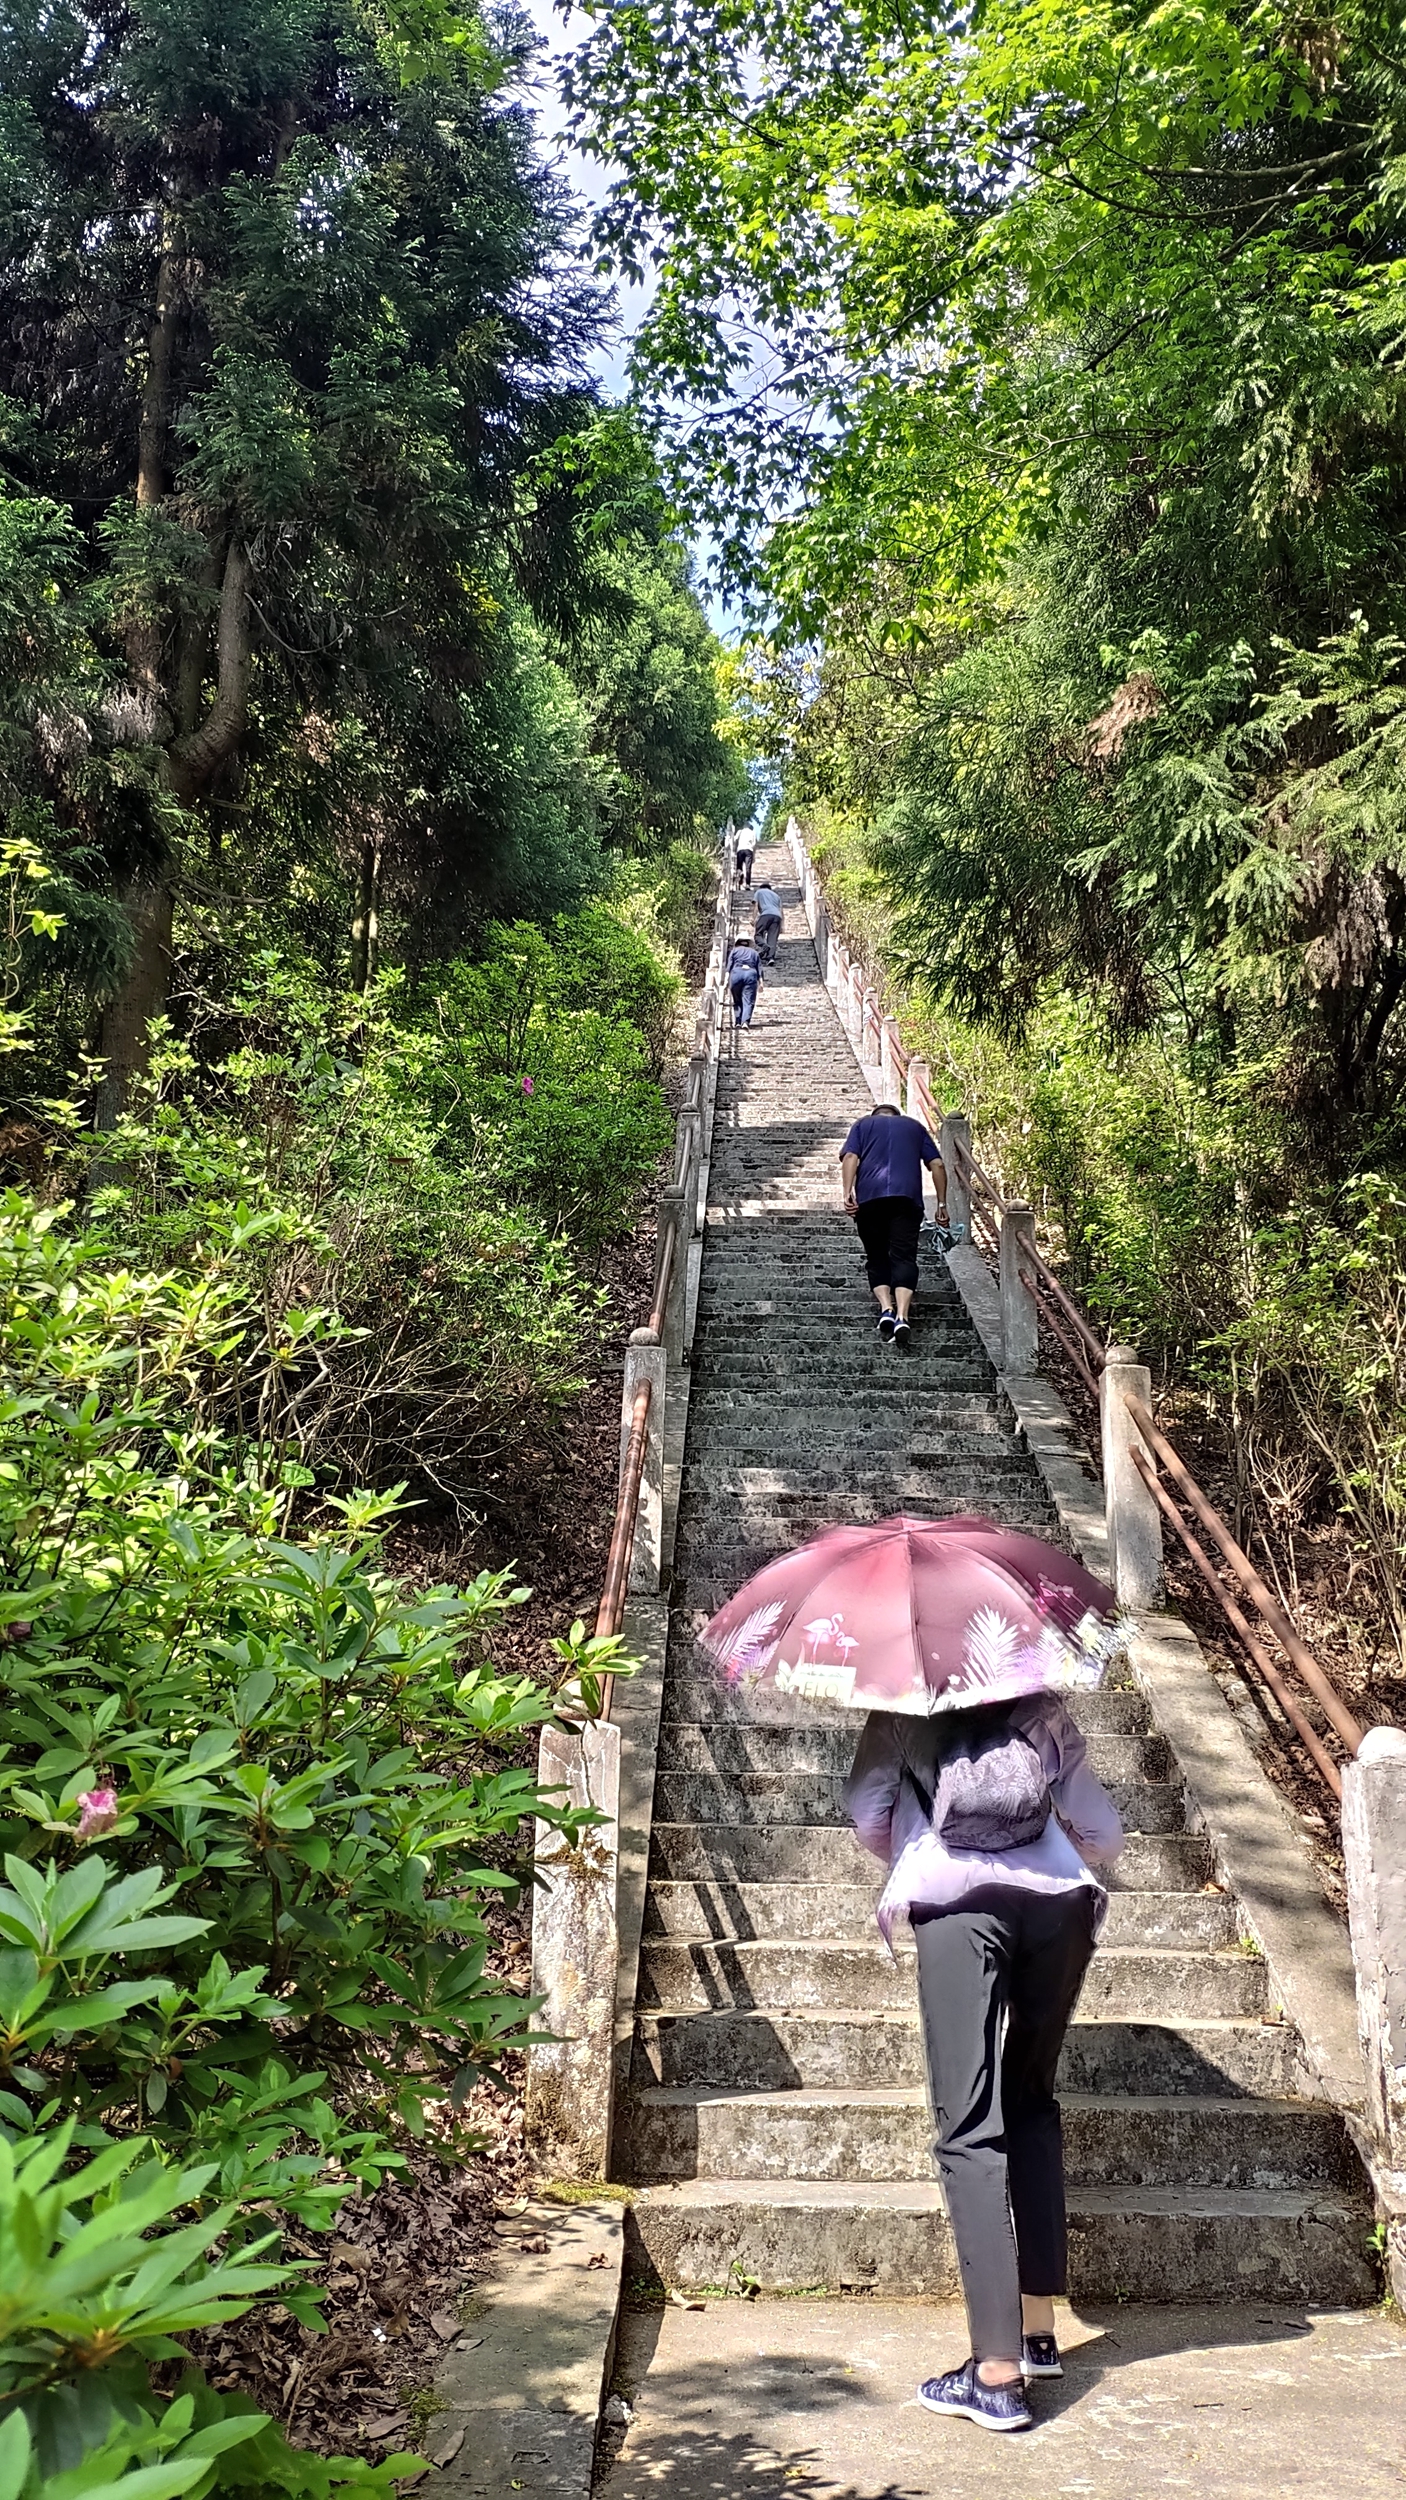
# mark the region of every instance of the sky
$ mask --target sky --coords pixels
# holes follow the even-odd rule
[[[542,135],[572,191],[590,205],[603,200],[608,184],[607,170],[572,146],[565,133],[566,118],[551,64],[573,48],[589,31],[590,21],[580,9],[572,8],[566,16],[548,0],[523,0],[524,12],[549,50],[538,61],[530,92]],[[612,345],[596,352],[589,361],[605,388],[613,394],[624,394],[629,336],[648,300],[646,288],[629,285],[618,288],[620,330]]]
[[[550,0],[520,0],[525,13],[547,48],[538,61],[528,90],[545,145],[573,192],[588,205],[603,200],[609,183],[608,170],[573,146],[566,133],[566,118],[552,66],[588,34],[591,20],[575,6],[565,13]],[[630,336],[648,303],[649,291],[644,285],[624,284],[617,286],[618,328],[612,341],[591,355],[590,366],[608,393],[624,396],[627,385],[626,369]],[[699,573],[699,589],[710,626],[720,635],[732,640],[738,632],[738,621],[724,600],[702,580],[703,570],[712,549],[707,532],[694,532],[689,538]]]

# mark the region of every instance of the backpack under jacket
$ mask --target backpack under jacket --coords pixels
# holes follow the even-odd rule
[[[950,1714],[928,1723],[939,1737],[935,1784],[912,1764],[900,1721],[900,1741],[907,1775],[921,1801],[934,1833],[949,1850],[987,1854],[1014,1849],[1038,1840],[1050,1818],[1051,1798],[1044,1768],[1035,1745],[1011,1720],[1012,1705],[990,1705]]]

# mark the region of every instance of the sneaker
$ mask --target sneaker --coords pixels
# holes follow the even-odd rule
[[[880,1340],[886,1343],[891,1342],[895,1329],[895,1313],[885,1310],[880,1313],[877,1324]]]
[[[905,1346],[909,1343],[911,1332],[910,1321],[905,1318],[897,1318],[894,1323],[893,1340],[896,1345]]]
[[[918,2390],[918,2402],[931,2411],[965,2417],[979,2426],[994,2431],[1018,2431],[1030,2427],[1033,2418],[1025,2396],[1023,2382],[1018,2379],[1001,2386],[988,2386],[980,2380],[975,2359],[970,2359],[960,2368],[923,2383]]]

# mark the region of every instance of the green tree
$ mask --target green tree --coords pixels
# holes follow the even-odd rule
[[[545,601],[551,586],[525,520],[523,478],[545,447],[593,412],[579,361],[597,318],[596,298],[572,265],[565,199],[533,159],[531,123],[502,91],[512,60],[480,39],[452,51],[433,85],[401,91],[387,25],[347,0],[157,0],[48,9],[28,0],[0,29],[0,392],[12,614],[36,566],[55,584],[58,602],[4,690],[9,795],[46,819],[55,869],[121,901],[120,915],[88,915],[108,948],[105,1118],[114,1115],[167,990],[177,889],[219,881],[226,831],[279,763],[338,782],[322,810],[355,881],[363,969],[384,861],[431,895],[482,883],[525,782],[523,745],[546,751],[537,779],[552,780],[551,700],[520,614],[519,576]],[[525,848],[543,825],[529,802],[512,827]],[[569,851],[580,829],[553,821],[548,837]]]

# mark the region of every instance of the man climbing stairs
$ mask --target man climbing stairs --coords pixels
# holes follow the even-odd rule
[[[938,1254],[925,1252],[914,1340],[906,1353],[878,1340],[853,1224],[839,1211],[838,1153],[848,1125],[872,1100],[823,984],[783,848],[757,860],[788,910],[782,948],[750,1031],[731,1037],[720,1083],[674,1576],[647,1902],[629,2090],[616,2119],[616,2170],[642,2187],[633,2218],[644,2259],[667,2283],[956,2294],[956,2268],[931,2164],[911,1952],[889,1957],[872,1922],[879,1877],[844,1825],[839,1794],[861,1721],[835,1710],[788,1723],[722,1694],[695,1645],[696,1630],[752,1570],[828,1523],[973,1511],[1049,1534],[1055,1517],[1037,1466],[1018,1438],[986,1355]],[[1310,2095],[1297,2035],[1268,2000],[1265,1964],[1238,1943],[1235,1903],[1210,1886],[1207,1844],[1188,1831],[1176,1769],[1137,1692],[1115,1680],[1074,1709],[1131,1835],[1062,2068],[1074,2298],[1306,2300],[1342,2307],[1374,2297],[1367,2186],[1337,2112]]]

